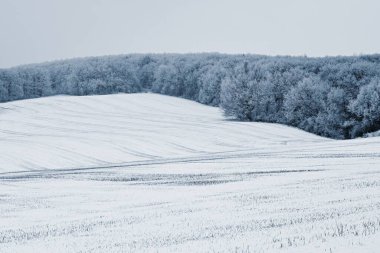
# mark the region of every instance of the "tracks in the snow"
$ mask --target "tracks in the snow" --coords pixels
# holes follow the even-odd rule
[[[31,178],[45,178],[74,174],[83,174],[98,170],[101,171],[115,169],[131,168],[154,165],[193,163],[210,162],[219,160],[253,158],[283,158],[306,159],[352,158],[376,158],[380,157],[380,153],[356,153],[352,154],[334,153],[324,153],[318,154],[293,152],[296,150],[290,150],[286,151],[282,150],[276,151],[253,152],[252,150],[245,150],[243,151],[235,151],[211,153],[203,155],[171,158],[161,158],[145,160],[133,161],[122,163],[113,163],[90,166],[82,167],[63,168],[34,170],[10,172],[6,172],[0,173],[0,180],[19,180]]]

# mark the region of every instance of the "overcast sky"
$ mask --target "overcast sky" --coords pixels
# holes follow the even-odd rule
[[[207,52],[246,53],[277,55],[306,55],[310,56],[345,55],[372,53],[380,53],[380,0],[192,0],[0,0],[0,67],[7,67],[22,64],[77,57],[115,54],[157,52]]]

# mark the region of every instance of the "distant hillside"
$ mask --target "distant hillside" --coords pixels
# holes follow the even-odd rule
[[[355,138],[380,129],[380,55],[369,55],[346,57],[309,58],[305,57],[273,57],[254,55],[192,54],[135,54],[129,55],[95,57],[29,65],[0,70],[0,102],[62,94],[83,95],[124,93],[153,92],[190,99],[204,104],[221,107],[227,116],[243,121],[256,121],[280,123],[294,126],[319,135],[339,139]]]

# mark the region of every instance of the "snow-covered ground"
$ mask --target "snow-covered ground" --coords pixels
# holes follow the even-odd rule
[[[218,109],[182,99],[152,94],[122,94],[116,95],[80,97],[61,96],[20,101],[0,104],[0,252],[269,252],[377,252],[380,246],[380,137],[341,141],[325,139],[293,128],[275,124],[238,122],[226,120]]]

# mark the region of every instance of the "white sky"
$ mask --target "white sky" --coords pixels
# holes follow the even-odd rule
[[[21,64],[76,57],[127,53],[168,52],[207,52],[246,53],[277,55],[304,55],[313,56],[362,54],[367,53],[380,53],[380,0],[192,0],[0,0],[0,67],[7,67]]]

